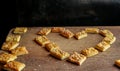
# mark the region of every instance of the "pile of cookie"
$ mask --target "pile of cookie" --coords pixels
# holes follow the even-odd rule
[[[0,64],[4,65],[3,66],[2,68],[5,70],[10,71],[21,71],[25,66],[25,64],[15,60],[16,58],[17,60],[17,57],[21,55],[28,54],[28,52],[25,46],[19,46],[21,37],[22,35],[23,34],[27,32],[27,28],[25,27],[18,27],[14,28],[14,29],[12,33],[14,34],[12,34],[7,36],[6,39],[1,48],[3,52],[0,54]]]
[[[116,38],[111,31],[105,29],[104,31],[104,29],[92,28],[86,28],[83,30],[79,32],[75,33],[75,34],[68,29],[61,27],[53,27],[51,28],[42,28],[37,34],[39,35],[35,38],[35,42],[36,42],[41,46],[45,47],[45,49],[47,49],[53,57],[57,58],[61,60],[64,60],[65,59],[69,61],[70,62],[80,65],[89,57],[97,55],[100,52],[106,51],[109,47],[110,49],[110,45],[114,43],[116,40]],[[49,40],[46,36],[47,35],[52,32],[53,33],[60,33],[60,35],[64,37],[69,39],[70,38],[74,37],[78,40],[84,38],[88,36],[88,34],[99,34],[103,36],[104,36],[104,38],[101,42],[96,45],[96,47],[92,47],[83,49],[80,53],[76,52],[73,52],[73,54],[69,54],[69,53],[62,50],[60,48],[56,43]],[[118,61],[115,63],[119,64],[117,63],[119,62],[120,65],[120,61]]]

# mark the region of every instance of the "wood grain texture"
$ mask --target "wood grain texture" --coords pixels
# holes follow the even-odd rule
[[[21,56],[19,56],[17,60],[26,64],[26,66],[23,71],[119,71],[120,69],[115,66],[114,67],[114,62],[116,59],[120,59],[120,26],[114,26],[116,27],[108,26],[110,27],[100,26],[95,26],[101,29],[107,29],[111,31],[117,39],[115,43],[112,44],[110,48],[106,51],[105,52],[101,52],[97,55],[89,58],[80,66],[78,66],[74,64],[70,63],[65,60],[61,61],[61,60],[56,59],[48,54],[51,54],[43,47],[42,47],[33,41],[37,35],[36,33],[41,29],[43,28],[41,27],[28,27],[28,32],[22,35],[20,42],[20,45],[22,45],[26,46],[29,52],[29,54]],[[54,42],[59,45],[61,49],[70,53],[73,53],[75,51],[79,53],[80,53],[81,50],[93,46],[93,47],[100,42],[103,38],[101,35],[95,34],[88,34],[88,37],[78,40],[74,39],[76,38],[67,39],[63,37],[62,37],[57,33],[49,33],[51,34],[47,35],[48,39]],[[86,28],[87,27],[64,27],[70,30],[74,33],[78,32]],[[13,29],[11,29],[8,35],[13,34],[11,33]],[[89,25],[88,27],[90,27]]]

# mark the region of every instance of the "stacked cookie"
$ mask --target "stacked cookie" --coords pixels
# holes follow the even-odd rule
[[[60,27],[54,27],[52,28],[42,28],[38,33],[39,36],[35,38],[35,41],[39,44],[47,49],[50,53],[50,54],[56,58],[63,60],[66,59],[70,62],[80,65],[89,57],[91,57],[98,54],[100,52],[106,51],[109,47],[110,49],[110,45],[114,43],[116,39],[116,37],[108,30],[103,30],[103,29],[101,30],[97,28],[86,28],[83,30],[74,34],[75,33],[73,33],[68,29],[67,29]],[[88,34],[99,34],[105,37],[101,42],[96,45],[96,47],[92,47],[83,49],[80,53],[76,52],[73,52],[73,54],[69,54],[69,53],[62,50],[60,48],[56,43],[49,40],[46,36],[47,35],[52,32],[53,33],[60,33],[60,35],[64,37],[69,39],[73,37],[74,37],[78,40],[84,38],[88,36]]]
[[[21,35],[27,32],[27,28],[25,27],[17,27],[13,30],[13,34],[7,36],[7,37],[1,48],[4,52],[0,54],[0,63],[3,64],[3,69],[9,71],[21,71],[25,66],[25,64],[17,61],[14,59],[18,59],[16,58],[21,55],[28,54],[28,52],[25,46],[19,46],[21,37]]]

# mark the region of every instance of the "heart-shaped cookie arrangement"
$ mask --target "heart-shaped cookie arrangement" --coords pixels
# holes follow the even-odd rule
[[[55,27],[51,28],[43,28],[36,34],[40,35],[35,38],[35,42],[36,42],[42,46],[49,51],[52,56],[58,59],[63,60],[65,59],[70,62],[80,65],[89,57],[91,57],[98,54],[100,52],[106,51],[109,47],[110,49],[110,45],[114,43],[116,39],[116,38],[111,31],[105,29],[104,31],[104,29],[92,28],[85,28],[85,29],[74,34],[75,33],[73,33],[68,29],[61,27]],[[73,37],[77,39],[75,40],[79,40],[84,38],[88,36],[88,34],[99,34],[105,37],[103,40],[94,47],[84,48],[86,49],[81,50],[81,52],[80,53],[76,52],[73,52],[73,54],[71,54],[65,51],[61,50],[59,46],[54,42],[50,41],[46,36],[47,35],[51,33],[51,32],[54,33],[58,33],[62,36],[68,39],[72,38]]]
[[[43,28],[37,33],[38,35],[39,36],[35,37],[35,42],[36,42],[41,46],[42,46],[48,51],[49,51],[52,56],[58,59],[62,60],[66,60],[73,63],[80,65],[88,58],[96,55],[100,52],[104,52],[105,51],[109,48],[110,48],[110,45],[114,43],[116,40],[116,38],[111,31],[105,29],[91,28],[86,28],[81,31],[81,30],[78,32],[74,34],[75,33],[73,33],[68,29],[61,27],[54,27],[52,28]],[[19,62],[15,60],[18,56],[28,54],[28,52],[26,48],[24,47],[26,46],[20,46],[18,47],[20,41],[21,35],[27,32],[27,28],[21,27],[20,27],[15,28],[12,35],[8,35],[5,41],[2,46],[2,48],[1,49],[5,52],[2,54],[0,54],[0,64],[3,64],[3,69],[8,71],[12,70],[13,71],[19,71],[23,70],[23,69],[26,65],[23,63]],[[51,33],[58,33],[62,36],[68,39],[73,38],[73,37],[77,40],[83,39],[84,38],[88,36],[88,34],[99,34],[103,36],[104,36],[103,40],[94,47],[92,47],[86,48],[82,50],[79,52],[74,52],[71,54],[67,52],[60,49],[60,45],[59,47],[56,43],[49,40],[46,35],[50,34]],[[120,67],[120,60],[116,60],[115,63],[116,65]]]

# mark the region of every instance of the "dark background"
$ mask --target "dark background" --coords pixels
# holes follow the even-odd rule
[[[28,27],[39,26],[118,26],[120,23],[120,0],[18,0],[8,1],[4,0],[6,1],[2,2],[1,11],[1,21],[0,32],[1,32],[0,37],[1,37],[0,42],[0,44],[1,46],[5,39],[5,38],[9,31],[11,29],[17,26],[24,26]]]

